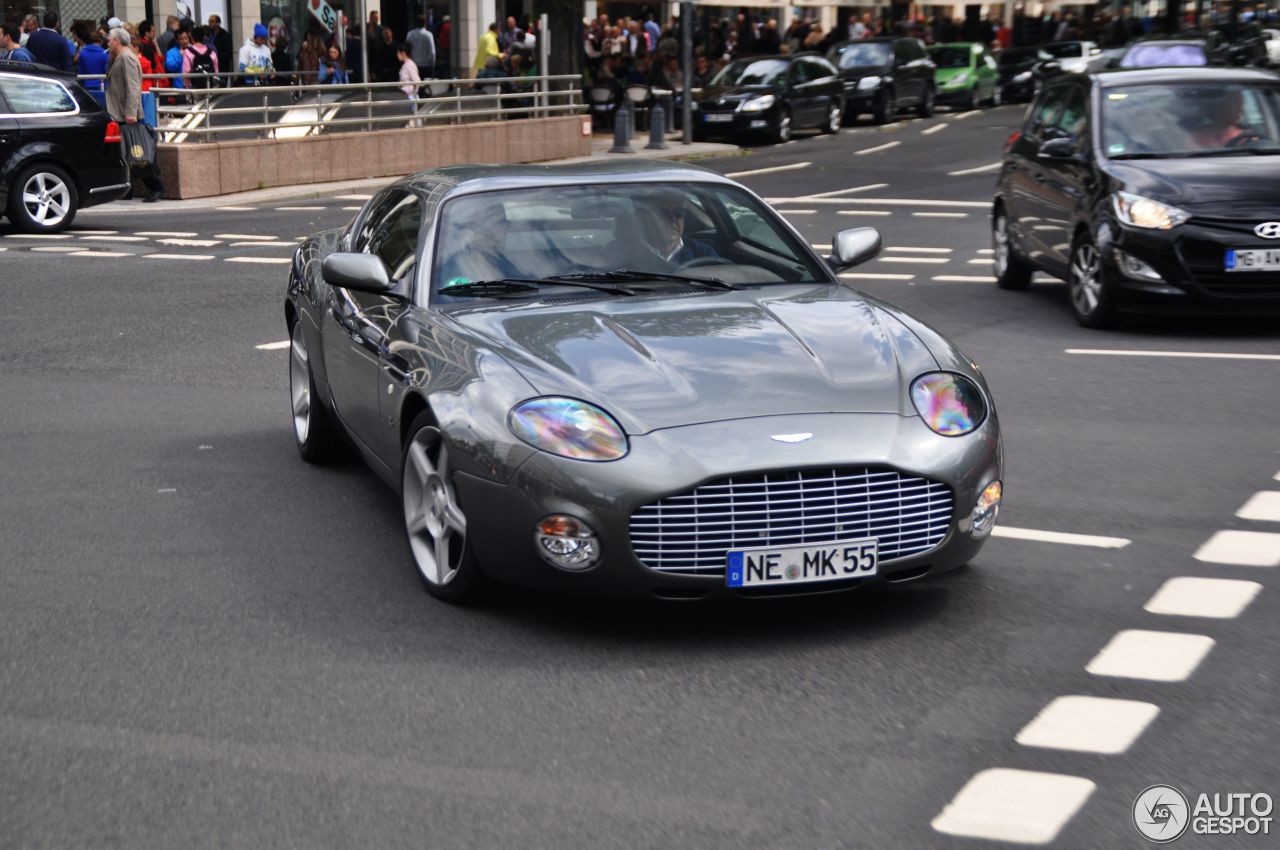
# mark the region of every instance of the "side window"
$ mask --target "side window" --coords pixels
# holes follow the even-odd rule
[[[75,113],[79,106],[64,87],[53,81],[30,77],[2,77],[0,81],[0,89],[12,113],[22,114]]]
[[[898,39],[893,42],[893,47],[895,64],[900,65],[904,64],[912,60],[910,53],[909,43],[907,39]]]
[[[1030,109],[1026,125],[1024,129],[1024,134],[1035,139],[1040,139],[1048,127],[1052,125],[1063,105],[1069,90],[1064,86],[1058,86],[1044,90]]]
[[[399,191],[392,193],[390,206],[372,228],[368,242],[367,250],[381,259],[392,281],[402,279],[415,264],[422,216],[420,199],[415,195]]]
[[[361,217],[356,223],[349,249],[354,252],[363,252],[367,247],[370,238],[375,228],[387,212],[404,193],[399,190],[387,189],[376,195],[370,202]]]
[[[800,59],[805,68],[805,76],[810,81],[817,81],[834,76],[834,72],[822,60],[811,58]]]
[[[1051,126],[1046,128],[1043,134],[1043,138],[1071,137],[1079,141],[1086,126],[1086,100],[1083,92],[1078,87],[1071,87],[1066,97],[1062,111],[1057,115]]]

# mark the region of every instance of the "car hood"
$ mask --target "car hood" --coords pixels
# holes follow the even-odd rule
[[[1195,210],[1236,206],[1242,209],[1260,206],[1273,209],[1280,206],[1280,170],[1273,166],[1280,163],[1280,154],[1264,157],[1239,156],[1107,162],[1105,169],[1124,190]]]
[[[945,68],[941,67],[937,68],[935,72],[935,78],[938,83],[947,83],[962,73],[968,73],[972,71],[972,67],[949,67]]]
[[[453,318],[518,369],[540,394],[586,398],[608,409],[631,434],[677,426],[760,416],[838,412],[913,414],[906,387],[917,375],[937,368],[937,362],[923,342],[887,311],[874,307],[851,290],[835,284],[771,285],[733,292],[624,298],[548,306],[545,301],[451,311]]]
[[[766,94],[777,94],[781,90],[779,86],[753,85],[749,86],[716,86],[705,88],[699,98],[699,102],[704,104],[722,101],[726,104],[735,104],[748,99]]]

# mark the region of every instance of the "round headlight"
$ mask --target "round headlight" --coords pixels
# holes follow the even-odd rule
[[[971,535],[976,539],[982,539],[990,534],[995,525],[1002,497],[1002,484],[998,480],[990,484],[984,489],[976,503],[971,515]]]
[[[922,375],[914,380],[910,389],[912,402],[928,427],[942,436],[959,436],[975,430],[986,419],[987,409],[981,392],[973,382],[959,374],[944,372],[936,372]]]
[[[560,397],[543,397],[526,401],[513,408],[508,417],[509,428],[516,437],[535,448],[566,458],[590,461],[611,461],[625,456],[629,449],[627,438],[620,425],[607,412],[592,404],[580,400]]]
[[[567,515],[554,515],[541,520],[535,528],[535,539],[541,556],[551,564],[562,569],[576,571],[587,570],[599,561],[600,547],[597,536],[592,528],[580,519]]]

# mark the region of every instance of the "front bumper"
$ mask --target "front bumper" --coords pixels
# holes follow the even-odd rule
[[[507,485],[459,474],[456,479],[460,503],[468,518],[468,539],[486,573],[504,582],[554,591],[612,597],[694,599],[717,596],[792,596],[846,590],[853,586],[907,580],[940,574],[965,564],[977,554],[983,543],[969,534],[969,515],[984,486],[1001,477],[1001,451],[998,422],[993,414],[976,432],[959,438],[941,437],[928,430],[920,418],[888,414],[826,414],[766,417],[672,428],[633,438],[628,456],[612,463],[582,463],[538,453],[521,466]],[[883,467],[941,482],[952,490],[953,507],[946,535],[937,546],[921,554],[881,562],[878,576],[871,579],[746,590],[728,589],[723,575],[665,573],[645,565],[633,551],[630,533],[631,514],[638,508],[728,475],[776,470],[865,466]],[[571,514],[590,524],[598,535],[603,556],[593,569],[568,573],[544,561],[535,548],[533,529],[539,520],[556,513]],[[770,441],[771,434],[809,432],[814,438],[802,443],[785,445]]]
[[[967,85],[955,87],[939,87],[936,92],[935,102],[940,105],[968,105],[973,97],[974,85]]]
[[[699,135],[711,137],[739,137],[772,133],[777,130],[779,110],[776,104],[766,110],[755,112],[694,110],[692,114],[693,127]]]

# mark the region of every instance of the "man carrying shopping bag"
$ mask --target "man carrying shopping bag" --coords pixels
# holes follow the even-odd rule
[[[143,122],[141,97],[142,91],[142,69],[139,59],[130,46],[131,35],[123,28],[115,28],[109,32],[108,47],[110,58],[106,78],[106,105],[110,118],[121,125],[125,148],[125,158],[131,167],[140,169],[142,178],[148,190],[148,195],[143,201],[152,202],[159,199],[163,189],[155,162],[155,131]]]

